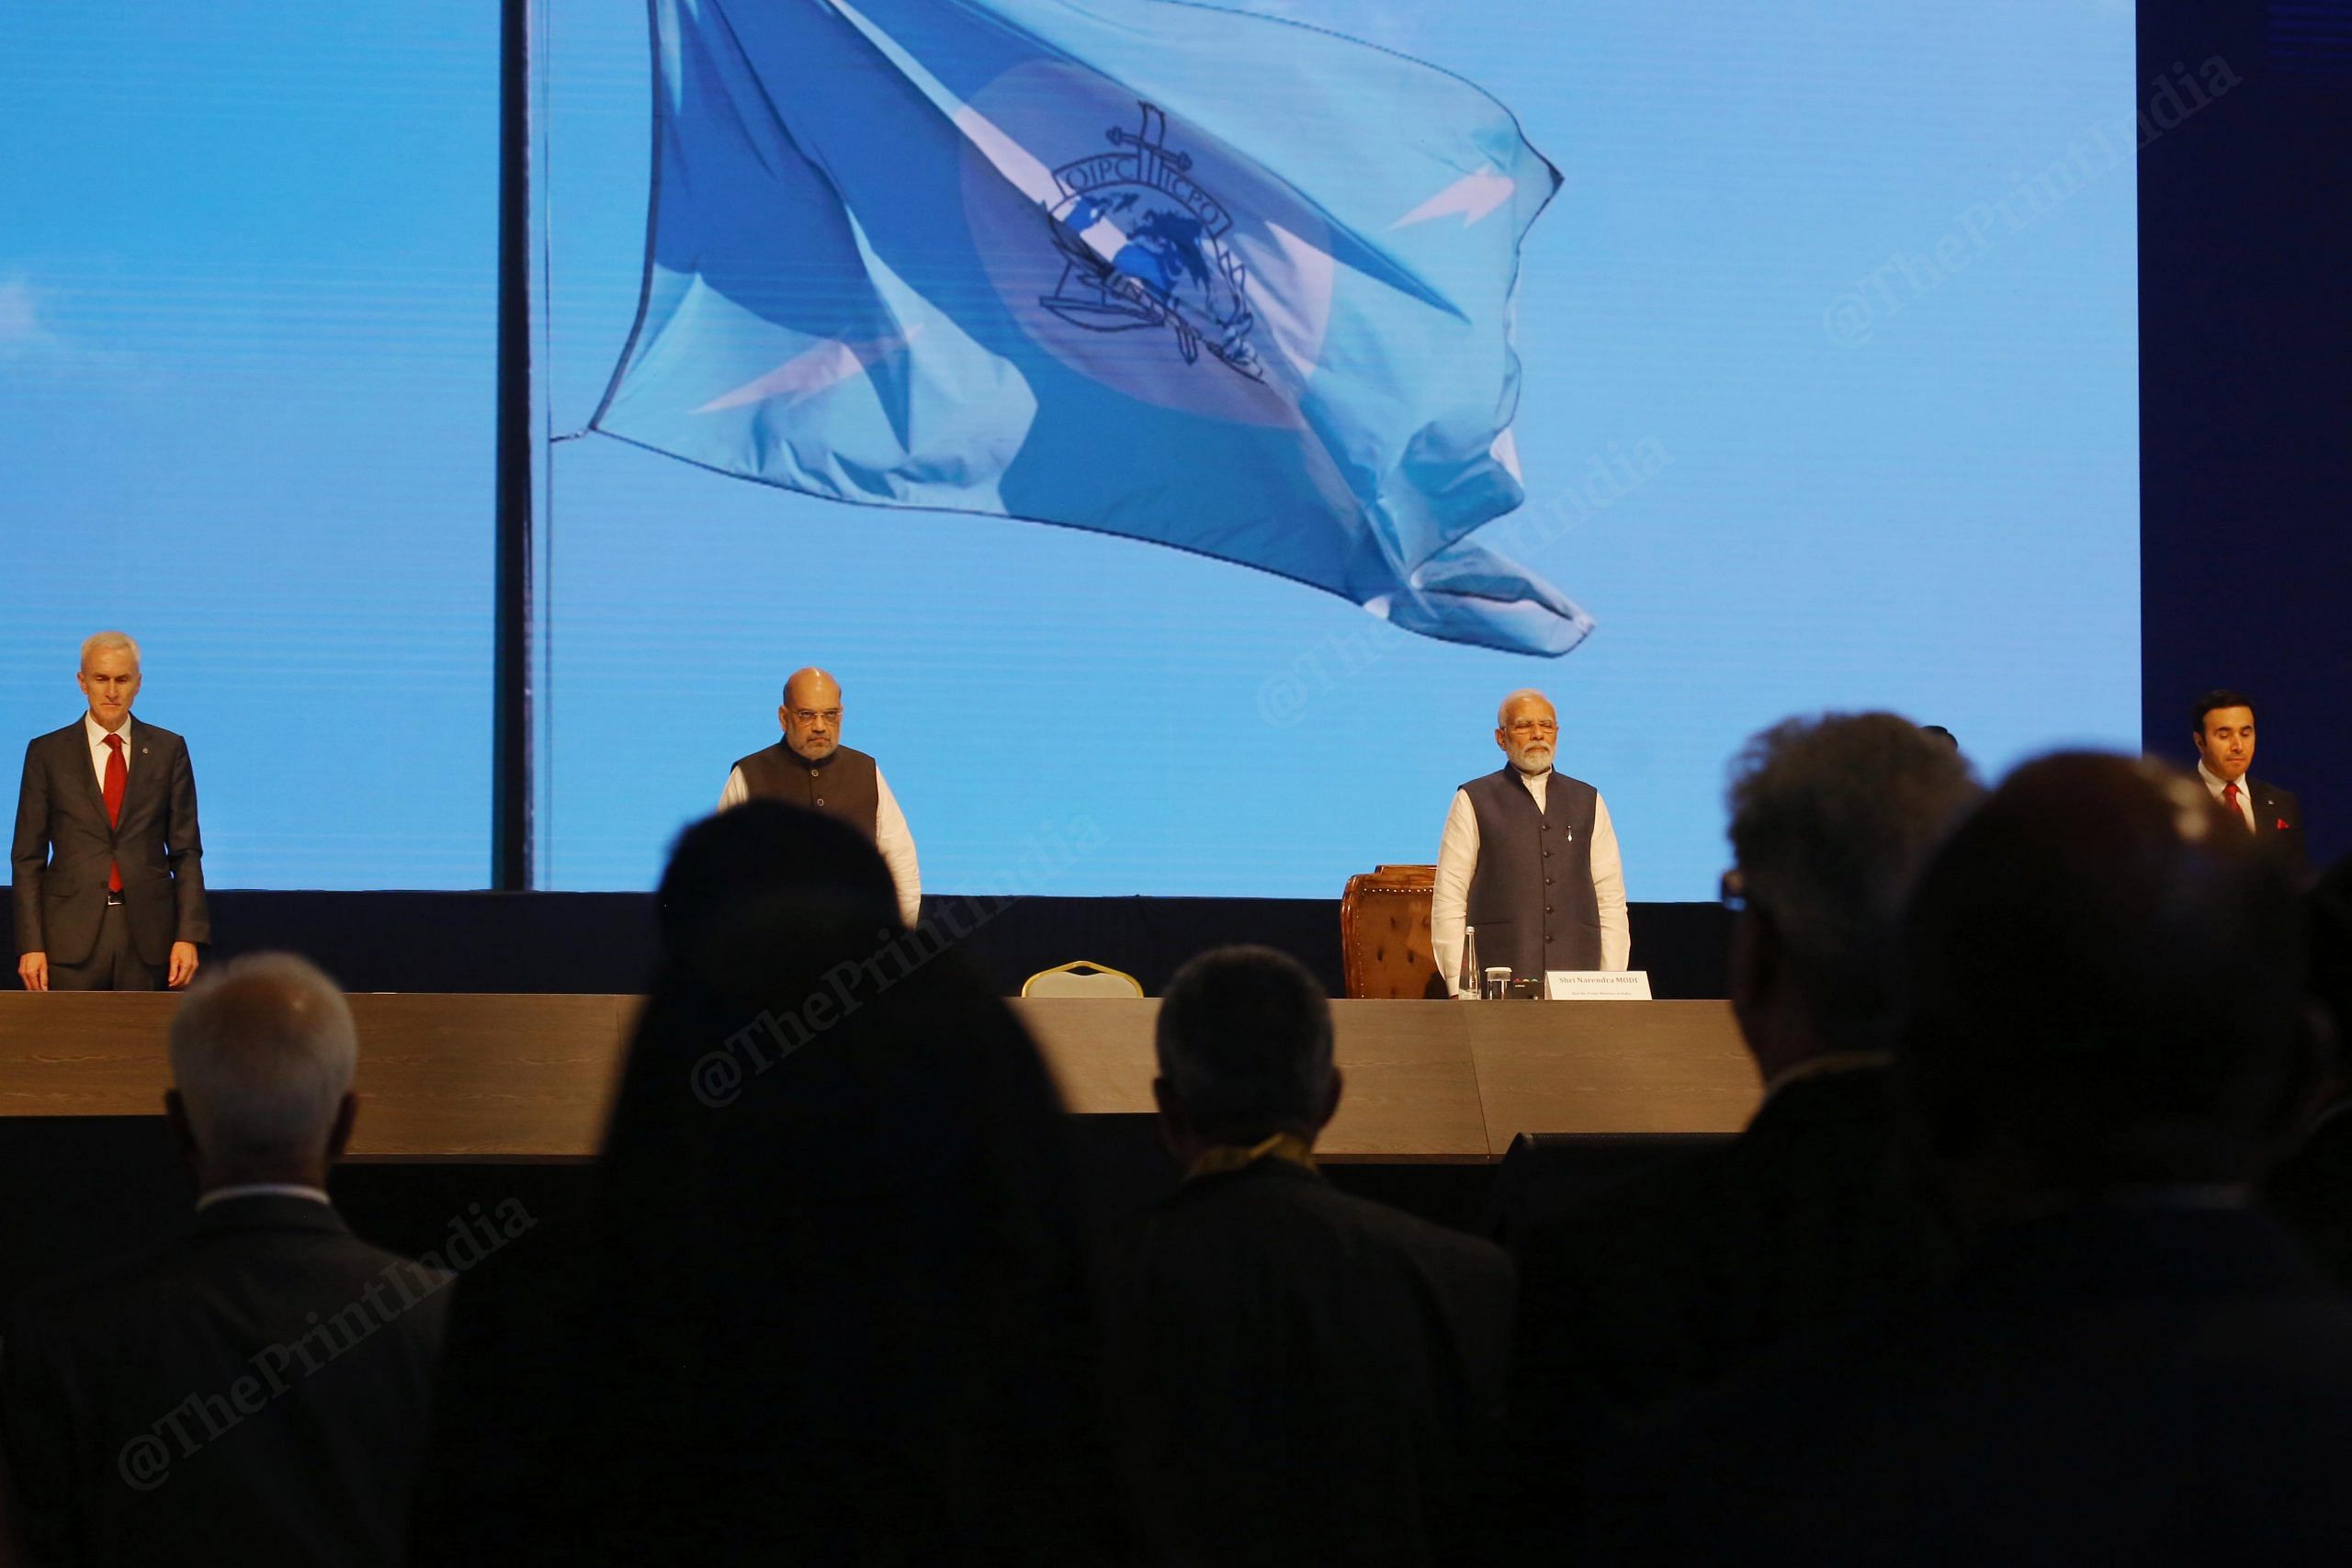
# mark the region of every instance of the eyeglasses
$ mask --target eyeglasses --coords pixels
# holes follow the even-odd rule
[[[1719,884],[1719,898],[1724,907],[1735,913],[1746,912],[1752,907],[1742,869],[1735,866],[1723,872]]]
[[[1557,728],[1556,720],[1521,720],[1512,722],[1507,727],[1510,733],[1520,736],[1556,734]]]

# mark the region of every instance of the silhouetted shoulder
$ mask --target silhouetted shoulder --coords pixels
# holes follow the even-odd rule
[[[190,1295],[228,1280],[249,1280],[258,1288],[359,1292],[370,1280],[390,1280],[398,1274],[419,1307],[439,1293],[454,1276],[372,1245],[353,1235],[332,1207],[300,1198],[244,1200],[224,1211],[198,1217],[194,1234],[114,1257],[27,1289],[16,1305],[19,1325],[41,1325],[78,1339],[93,1339],[96,1324],[168,1317],[184,1308]],[[437,1305],[425,1315],[437,1319]]]
[[[1500,1247],[1381,1203],[1341,1192],[1317,1173],[1270,1159],[1241,1171],[1197,1179],[1136,1216],[1109,1242],[1114,1285],[1133,1289],[1151,1279],[1172,1290],[1218,1290],[1226,1282],[1261,1282],[1284,1275],[1316,1290],[1376,1275],[1410,1272],[1460,1302],[1507,1314],[1515,1282],[1511,1261]]]

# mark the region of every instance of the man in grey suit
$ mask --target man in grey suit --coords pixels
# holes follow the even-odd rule
[[[5,1454],[12,1527],[23,1562],[85,1565],[246,1562],[299,1568],[395,1568],[403,1562],[412,1486],[425,1440],[428,1393],[455,1278],[439,1251],[413,1262],[354,1236],[324,1189],[355,1124],[356,1029],[345,995],[312,964],[287,953],[254,953],[218,966],[189,996],[171,1022],[166,1119],[196,1177],[197,1209],[187,1236],[26,1291],[8,1309],[0,1340],[0,1454]],[[459,1261],[461,1232],[475,1261],[501,1237],[480,1221],[452,1223],[446,1260]],[[509,1236],[535,1223],[510,1200],[498,1213]]]
[[[89,705],[82,719],[28,744],[12,851],[14,909],[19,976],[27,990],[145,990],[186,986],[198,967],[198,944],[209,939],[196,795],[187,749],[180,735],[130,719],[141,682],[138,644],[120,632],[101,632],[84,643],[77,682]]]

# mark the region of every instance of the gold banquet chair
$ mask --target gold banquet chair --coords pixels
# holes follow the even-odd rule
[[[1340,905],[1345,990],[1349,998],[1442,998],[1450,995],[1433,957],[1430,918],[1435,866],[1428,864],[1384,864],[1349,878]]]
[[[1119,998],[1143,998],[1146,990],[1133,976],[1109,966],[1080,959],[1035,973],[1024,981],[1020,994],[1024,998],[1109,997]]]

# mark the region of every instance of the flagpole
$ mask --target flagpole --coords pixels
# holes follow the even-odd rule
[[[495,469],[492,887],[524,891],[533,886],[532,823],[532,685],[530,676],[532,588],[532,467],[535,457],[531,429],[529,147],[529,0],[502,0],[500,78],[498,281]]]

